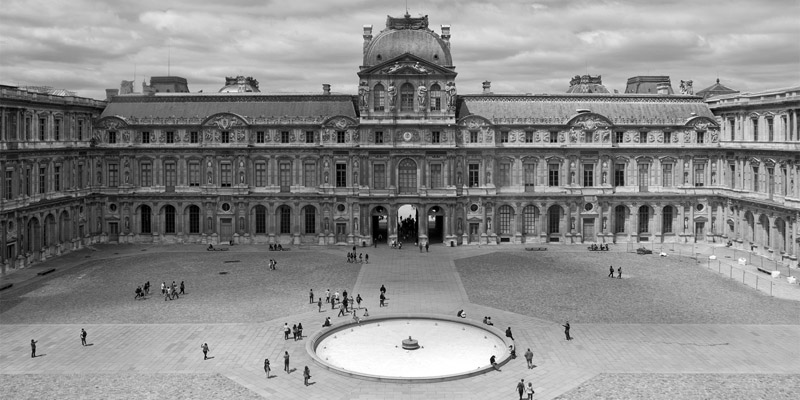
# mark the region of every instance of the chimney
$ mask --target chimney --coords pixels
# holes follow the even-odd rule
[[[449,41],[451,36],[450,33],[450,25],[441,25],[441,37],[442,39],[446,44],[449,49],[450,46],[450,41]]]
[[[117,96],[119,93],[119,89],[106,89],[106,100],[109,101],[113,98],[111,97]]]
[[[489,81],[484,81],[482,85],[483,87],[483,94],[491,94],[491,82]]]
[[[330,89],[331,85],[329,84],[324,84],[322,85],[323,89],[323,95],[329,95],[331,94]]]
[[[661,83],[657,85],[657,94],[662,95],[668,95],[669,93],[669,91],[670,85],[665,83]]]
[[[363,37],[364,41],[363,46],[363,50],[366,54],[366,50],[373,37],[372,34],[372,25],[364,25],[363,28]]]

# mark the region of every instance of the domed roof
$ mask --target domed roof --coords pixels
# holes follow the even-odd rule
[[[448,67],[453,65],[448,43],[437,34],[428,28],[428,17],[413,18],[406,14],[404,18],[397,18],[387,17],[387,27],[369,42],[364,52],[364,60],[363,65],[368,66],[376,65],[407,53],[411,54],[434,64]]]
[[[608,89],[602,84],[601,75],[594,76],[586,74],[581,76],[576,75],[571,79],[569,89],[568,87],[567,93],[609,93]]]
[[[256,92],[260,92],[259,87],[259,82],[252,77],[236,76],[238,77],[226,77],[226,85],[219,90],[219,93],[233,93]]]

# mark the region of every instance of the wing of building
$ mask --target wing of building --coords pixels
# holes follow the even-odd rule
[[[363,26],[363,59],[357,68],[358,94],[334,94],[328,85],[315,94],[275,94],[250,77],[227,77],[218,93],[190,93],[185,78],[160,76],[140,93],[132,93],[132,82],[123,82],[123,91],[110,90],[107,102],[41,93],[21,88],[0,87],[2,196],[0,204],[0,240],[4,268],[19,267],[97,242],[132,243],[231,243],[299,245],[370,245],[376,241],[402,241],[450,245],[541,243],[697,242],[728,243],[765,254],[779,262],[796,263],[800,233],[800,123],[800,86],[761,93],[721,94],[708,99],[690,94],[673,94],[669,76],[642,76],[629,79],[625,93],[609,93],[598,76],[564,77],[571,84],[566,93],[526,95],[492,93],[490,81],[476,94],[458,94],[449,25],[434,33],[425,17],[387,18],[386,27],[374,36],[372,26]],[[689,80],[681,93],[692,93]]]

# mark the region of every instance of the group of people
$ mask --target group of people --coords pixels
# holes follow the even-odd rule
[[[269,250],[272,251],[283,251],[283,248],[281,244],[274,244],[276,245],[270,244],[269,246]]]
[[[270,259],[269,262],[269,269],[272,270],[276,270],[276,266],[277,262],[276,260]]]
[[[609,251],[609,244],[605,243],[607,244],[592,244],[587,248],[591,251]]]
[[[179,295],[185,294],[185,286],[184,281],[181,281],[180,286],[177,286],[174,280],[171,285],[166,284],[166,282],[162,282],[161,291],[165,301],[174,299],[179,298]]]
[[[285,351],[284,358],[284,369],[287,373],[291,373],[290,364],[290,357],[288,351]],[[310,384],[309,381],[311,377],[309,367],[305,365],[303,373],[304,381],[304,385],[307,386]],[[264,370],[267,378],[269,379],[271,375],[270,376],[271,371],[271,367],[269,359],[264,359]]]
[[[352,252],[348,252],[347,255],[347,262],[350,263],[364,263],[364,262],[368,263],[369,258],[368,254],[360,253],[356,254],[355,250]]]
[[[283,327],[284,336],[284,340],[288,340],[291,333],[294,341],[302,340],[303,336],[303,328],[302,323],[295,324],[290,328],[286,322]]]
[[[147,295],[149,295],[150,286],[150,282],[148,280],[145,284],[136,288],[135,293],[136,294],[135,299],[142,299],[146,298]]]
[[[613,266],[610,266],[609,271],[608,277],[614,278],[614,270]],[[618,275],[617,276],[618,279],[621,279],[622,275],[621,271],[621,267],[618,267],[617,272]]]

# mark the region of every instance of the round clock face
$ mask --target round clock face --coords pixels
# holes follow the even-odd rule
[[[405,132],[403,135],[403,137],[405,141],[409,141],[411,140],[413,136],[411,132]]]

